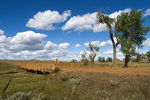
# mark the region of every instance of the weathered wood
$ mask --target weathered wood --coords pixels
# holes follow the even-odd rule
[[[11,79],[10,78],[4,89],[2,92],[3,94],[5,92],[10,83]]]

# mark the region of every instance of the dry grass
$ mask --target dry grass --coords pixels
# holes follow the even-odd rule
[[[2,91],[9,79],[11,78],[12,80],[10,84],[4,94],[1,94],[1,91],[0,92],[0,96],[5,99],[8,94],[12,95],[13,94],[20,91],[25,93],[26,92],[32,92],[31,95],[31,100],[32,98],[33,97],[37,97],[41,92],[43,95],[43,99],[46,100],[88,100],[86,99],[95,100],[107,100],[105,99],[112,100],[150,100],[150,95],[149,97],[150,91],[150,76],[144,75],[125,75],[113,74],[105,72],[89,72],[79,71],[73,72],[75,71],[70,71],[65,73],[63,73],[67,75],[67,80],[63,81],[60,77],[62,73],[61,72],[48,74],[43,76],[42,74],[37,74],[25,73],[22,69],[18,69],[14,71],[18,73],[9,73],[4,71],[3,74],[0,74],[0,91],[1,89]],[[68,85],[68,83],[72,78],[76,79],[80,79],[81,81],[79,84],[75,85]],[[5,64],[1,63],[0,68],[4,65],[8,68],[10,72],[15,69],[17,68],[17,66]],[[1,68],[1,73],[3,70]]]

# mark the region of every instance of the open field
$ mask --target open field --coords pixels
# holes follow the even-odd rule
[[[81,68],[65,67],[60,67],[61,71],[44,75],[40,74],[32,74],[31,72],[25,73],[26,72],[17,66],[9,64],[1,63],[0,64],[0,95],[2,99],[7,98],[7,94],[12,95],[15,93],[20,91],[24,93],[28,93],[31,92],[31,94],[28,99],[33,100],[33,97],[37,99],[40,95],[41,94],[42,95],[41,100],[88,100],[86,99],[93,100],[145,100],[149,100],[150,98],[149,93],[150,95],[150,67],[149,69],[150,64],[148,62],[142,63],[135,63],[129,62],[130,68],[109,68],[109,64],[110,63],[103,63],[95,62],[96,67],[92,68],[88,68],[88,66],[81,66]],[[6,91],[3,94],[2,91],[10,78],[12,80],[11,81]],[[118,64],[122,64],[125,62],[120,62]],[[108,65],[108,66],[100,66],[102,65]]]

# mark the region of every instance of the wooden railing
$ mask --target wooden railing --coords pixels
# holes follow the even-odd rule
[[[80,67],[80,63],[61,63],[55,64],[57,63],[24,63],[10,62],[4,62],[7,63],[17,65],[22,66],[20,67],[28,70],[38,71],[45,72],[51,72],[52,71],[57,67],[61,68],[62,67]]]

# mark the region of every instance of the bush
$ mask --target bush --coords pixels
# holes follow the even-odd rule
[[[114,86],[118,85],[119,83],[119,81],[117,81],[109,80],[110,84]]]
[[[41,92],[38,97],[33,97],[32,100],[42,100],[43,97]]]
[[[67,84],[68,85],[77,85],[82,81],[79,79],[75,79],[73,78],[72,80],[71,78]]]
[[[60,68],[56,67],[54,70],[54,73],[58,72],[59,70],[60,72]]]
[[[59,77],[64,81],[66,81],[68,79],[67,74],[63,74]]]
[[[72,78],[76,78],[77,77],[76,73],[74,73],[69,76]]]
[[[14,94],[10,96],[11,95],[7,95],[7,98],[4,100],[29,100],[30,98],[31,92],[28,93],[18,92]]]

